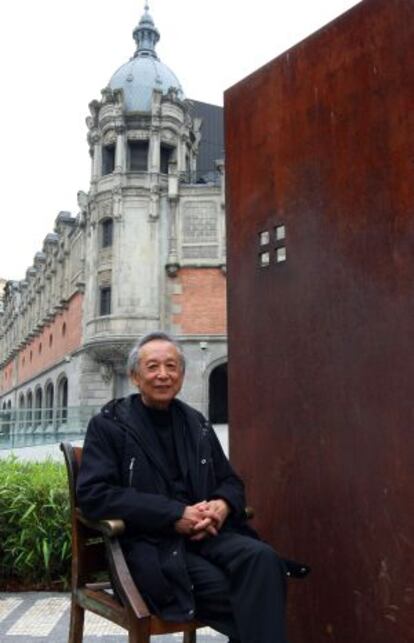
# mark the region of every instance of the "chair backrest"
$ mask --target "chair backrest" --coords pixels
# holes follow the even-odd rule
[[[60,447],[64,455],[67,471],[71,513],[72,551],[72,588],[77,588],[88,582],[93,582],[97,576],[108,571],[108,568],[103,540],[99,533],[83,524],[79,519],[79,510],[76,497],[76,482],[82,458],[82,447],[74,446],[68,442],[62,442]]]
[[[70,497],[71,511],[74,512],[77,506],[76,499],[76,488],[77,478],[82,457],[82,447],[76,447],[68,442],[62,442],[60,447],[64,455],[67,470],[68,478],[69,493]]]

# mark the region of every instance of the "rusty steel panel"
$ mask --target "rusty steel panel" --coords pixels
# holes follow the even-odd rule
[[[307,580],[291,582],[289,597],[289,627],[291,643],[408,643],[414,641],[414,194],[414,0],[365,0],[329,25],[225,92],[228,258],[230,447],[233,461],[247,482],[249,502],[255,506],[257,526],[281,553],[309,563],[314,570]]]

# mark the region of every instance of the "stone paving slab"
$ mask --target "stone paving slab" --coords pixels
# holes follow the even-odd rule
[[[29,592],[23,593],[0,593],[0,643],[7,643],[60,643],[66,643],[68,638],[70,594]],[[125,630],[92,613],[87,612],[85,618],[84,643],[127,643],[127,636]],[[198,643],[226,643],[227,638],[209,628],[203,628],[198,631],[197,636]],[[155,643],[177,643],[183,639],[181,633],[172,635],[156,636],[151,639]]]

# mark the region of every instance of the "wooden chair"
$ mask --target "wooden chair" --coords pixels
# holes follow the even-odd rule
[[[95,522],[87,520],[82,514],[76,503],[76,480],[82,456],[82,448],[73,446],[69,443],[61,443],[60,447],[64,454],[68,476],[71,512],[72,546],[72,591],[70,621],[69,643],[82,643],[83,639],[84,611],[89,610],[128,630],[128,643],[148,643],[152,635],[159,635],[183,632],[183,643],[196,643],[196,629],[203,626],[199,622],[174,623],[165,621],[151,614],[129,572],[118,538],[123,533],[125,526],[122,520],[106,520]],[[108,581],[99,579],[104,573]]]

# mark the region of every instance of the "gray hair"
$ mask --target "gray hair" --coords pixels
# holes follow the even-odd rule
[[[177,350],[179,356],[182,372],[185,373],[185,358],[182,347],[178,341],[174,337],[163,331],[156,331],[149,333],[140,339],[133,347],[128,356],[127,365],[127,373],[129,377],[134,376],[139,370],[139,350],[146,344],[155,340],[161,340],[172,344]]]

